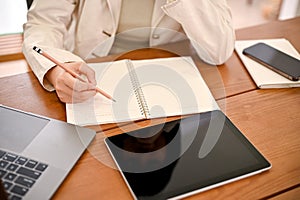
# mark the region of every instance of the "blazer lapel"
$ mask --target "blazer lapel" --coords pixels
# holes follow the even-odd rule
[[[165,14],[163,10],[161,8],[166,2],[166,0],[155,0],[153,12],[152,19],[152,27],[157,27],[160,21],[161,21]]]
[[[121,8],[122,0],[107,0],[107,2],[110,12],[111,13],[114,24],[113,25],[114,29],[117,30],[118,26],[119,19]]]

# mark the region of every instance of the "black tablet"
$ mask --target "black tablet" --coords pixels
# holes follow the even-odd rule
[[[187,117],[182,119],[161,124],[114,136],[106,138],[105,142],[125,181],[132,193],[134,199],[176,199],[188,196],[265,171],[271,168],[271,165],[263,156],[247,139],[221,111],[212,111]]]

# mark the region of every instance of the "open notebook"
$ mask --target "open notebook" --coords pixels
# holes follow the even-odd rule
[[[253,40],[242,40],[236,41],[235,46],[236,51],[256,84],[260,88],[283,88],[296,87],[300,87],[300,81],[292,81],[275,72],[271,70],[259,63],[244,55],[243,55],[242,51],[246,48],[259,42],[263,42],[284,52],[296,58],[300,59],[300,55],[297,51],[289,41],[283,38],[275,39]]]
[[[117,102],[113,102],[98,94],[93,98],[85,102],[76,104],[66,104],[67,122],[79,125],[89,125],[130,121],[170,116],[182,115],[210,111],[219,109],[216,102],[194,63],[190,57],[174,57],[172,58],[165,58],[142,60],[123,60],[111,62],[99,63],[91,63],[88,65],[95,69],[98,87],[114,97]]]

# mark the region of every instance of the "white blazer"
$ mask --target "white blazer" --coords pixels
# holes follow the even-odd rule
[[[30,66],[42,85],[48,90],[54,90],[44,77],[48,70],[53,67],[54,64],[32,50],[32,47],[36,45],[46,51],[61,62],[78,61],[82,61],[91,58],[105,56],[109,53],[114,41],[114,37],[117,31],[121,7],[122,0],[35,0],[27,14],[28,21],[24,25],[24,35],[23,52]],[[235,35],[232,23],[231,13],[226,0],[176,0],[170,3],[166,3],[166,0],[156,0],[154,6],[152,18],[152,29],[149,40],[150,46],[154,46],[181,40],[187,36],[195,48],[199,56],[205,61],[212,64],[220,64],[226,61],[232,53],[234,48]]]

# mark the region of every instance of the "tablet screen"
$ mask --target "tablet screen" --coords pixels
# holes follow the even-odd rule
[[[271,165],[243,135],[220,110],[195,115],[178,120],[169,122],[106,138],[105,142],[135,199],[157,199],[180,198],[216,187],[232,181],[240,179],[269,169]]]

